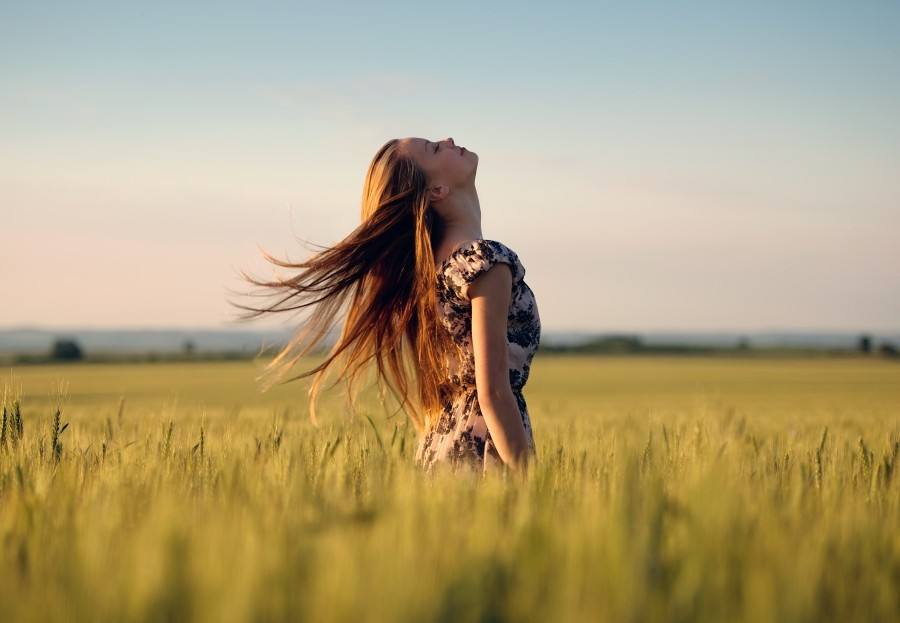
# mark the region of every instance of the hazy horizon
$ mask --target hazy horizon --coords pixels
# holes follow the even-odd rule
[[[728,327],[701,329],[683,329],[676,327],[665,327],[657,329],[642,329],[623,327],[601,327],[596,329],[543,327],[543,334],[564,335],[640,334],[655,335],[676,334],[695,335],[779,335],[801,336],[808,335],[859,336],[866,334],[891,339],[900,339],[900,327],[884,328],[835,329],[811,329],[791,327],[765,327],[757,329],[748,329],[736,327]],[[63,334],[71,332],[142,332],[151,333],[155,332],[212,333],[220,332],[247,333],[292,332],[297,328],[297,324],[286,323],[282,324],[257,324],[232,326],[172,325],[153,325],[139,326],[119,325],[97,326],[71,325],[20,325],[0,326],[0,333],[21,332],[42,332]],[[338,326],[334,332],[340,332]]]
[[[151,328],[279,329],[283,320],[227,326],[226,288],[242,288],[236,270],[271,275],[257,248],[298,260],[307,254],[295,237],[329,245],[357,226],[363,174],[377,147],[394,136],[450,137],[479,154],[478,186],[485,237],[503,241],[520,255],[546,331],[821,331],[896,332],[900,323],[900,123],[900,6],[804,3],[793,5],[610,7],[577,4],[526,10],[517,4],[390,5],[242,7],[226,3],[131,6],[91,2],[71,6],[6,5],[0,9],[0,133],[0,208],[5,220],[0,252],[0,327],[45,326]]]

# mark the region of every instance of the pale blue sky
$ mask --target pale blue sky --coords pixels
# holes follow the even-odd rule
[[[364,170],[377,148],[391,136],[451,137],[479,154],[478,185],[485,237],[502,240],[520,254],[546,329],[647,330],[680,329],[899,329],[900,319],[900,6],[896,3],[832,3],[660,4],[624,8],[596,3],[346,3],[329,8],[316,3],[172,4],[69,3],[38,6],[3,1],[0,5],[0,284],[4,293],[0,326],[217,326],[229,317],[224,288],[238,286],[237,267],[267,275],[256,246],[297,259],[306,253],[292,237],[334,243],[357,225]]]

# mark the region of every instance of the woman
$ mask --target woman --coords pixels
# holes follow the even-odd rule
[[[423,138],[411,137],[387,141],[378,151],[368,168],[363,189],[361,224],[343,240],[296,264],[263,255],[277,266],[302,270],[290,278],[265,281],[242,275],[277,300],[265,307],[237,306],[248,311],[245,320],[270,312],[296,311],[318,304],[308,319],[265,370],[279,380],[328,333],[349,296],[349,305],[340,337],[322,365],[286,381],[316,375],[310,391],[310,418],[316,423],[315,402],[323,375],[339,356],[346,358],[338,380],[347,379],[349,390],[366,361],[376,360],[379,388],[385,380],[420,433],[414,461],[429,472],[438,463],[482,469],[497,463],[523,472],[536,452],[527,406],[522,393],[540,337],[540,322],[534,294],[523,280],[525,269],[515,252],[501,242],[482,237],[480,206],[475,186],[478,155],[454,144],[453,138],[435,142]],[[409,399],[412,385],[416,385],[417,401]]]

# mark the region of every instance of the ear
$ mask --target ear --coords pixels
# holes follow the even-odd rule
[[[437,184],[430,189],[430,199],[433,201],[439,201],[444,198],[448,195],[450,190],[449,186],[441,184]]]

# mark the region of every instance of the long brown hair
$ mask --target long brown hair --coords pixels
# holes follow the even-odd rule
[[[438,320],[435,261],[432,244],[440,243],[444,225],[428,200],[426,176],[413,159],[398,150],[398,139],[391,139],[378,150],[367,169],[362,196],[361,225],[332,247],[323,247],[309,259],[294,264],[261,251],[266,260],[281,268],[300,269],[293,277],[259,280],[241,271],[243,278],[264,290],[251,295],[275,298],[273,303],[259,307],[229,302],[247,312],[238,318],[246,321],[272,312],[292,312],[316,305],[310,317],[298,328],[291,339],[266,366],[263,376],[267,389],[277,383],[285,383],[316,374],[309,392],[310,419],[316,424],[315,405],[322,380],[332,363],[343,355],[344,364],[337,381],[347,380],[351,406],[355,398],[352,386],[365,365],[375,359],[379,389],[383,400],[385,382],[420,432],[434,427],[444,394],[449,357],[460,355],[458,347]],[[297,362],[321,341],[338,319],[349,296],[350,301],[341,335],[323,363],[309,371],[284,379]]]

